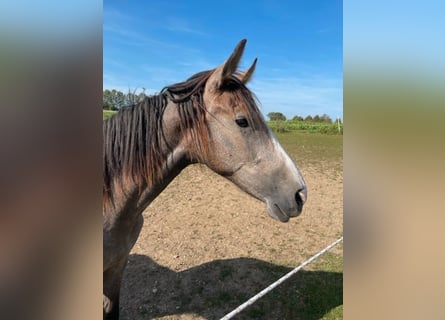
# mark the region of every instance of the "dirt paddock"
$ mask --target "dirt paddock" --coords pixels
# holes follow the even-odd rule
[[[129,320],[156,319],[218,319],[342,235],[343,199],[343,182],[340,158],[335,166],[330,162],[307,163],[299,166],[308,185],[308,200],[301,216],[284,223],[272,219],[267,214],[265,204],[248,196],[231,183],[202,166],[196,165],[186,168],[148,208],[144,213],[144,226],[138,240],[131,253],[122,284],[121,301],[121,318]],[[326,311],[342,304],[341,291],[342,273],[309,266],[267,296],[257,306],[253,306],[234,319],[318,319],[323,317]],[[333,295],[312,308],[307,298],[310,283],[319,283],[320,295]],[[331,250],[330,257],[342,260],[342,245]],[[301,315],[302,308],[311,308],[310,312]]]

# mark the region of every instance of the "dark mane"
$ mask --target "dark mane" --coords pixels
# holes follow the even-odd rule
[[[181,135],[189,135],[189,141],[193,142],[192,150],[189,150],[190,156],[198,160],[205,158],[209,152],[210,138],[206,120],[206,110],[203,100],[204,91],[206,82],[215,69],[195,74],[185,81],[163,88],[160,94],[148,97],[135,105],[123,108],[116,114],[103,122],[103,185],[104,207],[113,203],[112,191],[114,184],[119,183],[123,184],[133,182],[140,186],[152,186],[162,178],[163,167],[166,162],[165,156],[160,151],[164,145],[168,147],[163,132],[163,114],[169,100],[177,104],[180,118]],[[224,91],[231,91],[235,105],[246,106],[246,113],[253,126],[265,126],[252,93],[234,76],[224,86]]]

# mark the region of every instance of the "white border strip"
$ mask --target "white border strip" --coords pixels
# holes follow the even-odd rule
[[[317,259],[322,255],[342,241],[343,241],[343,236],[307,260],[275,282],[254,296],[220,319],[221,320],[226,320],[230,319],[234,316],[239,313],[246,308],[254,303],[259,299],[278,286],[307,265],[311,263]]]

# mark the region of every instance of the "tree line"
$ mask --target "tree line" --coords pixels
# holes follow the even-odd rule
[[[326,114],[322,114],[324,115],[317,115],[313,116],[309,115],[303,118],[303,117],[297,115],[293,117],[290,121],[297,121],[312,122],[333,124],[333,120]],[[287,119],[285,115],[279,112],[271,112],[266,115],[268,116],[270,121],[287,121]],[[341,119],[336,119],[335,122],[340,122],[341,124]]]
[[[125,94],[123,92],[114,89],[110,90],[109,89],[103,90],[103,110],[118,110],[123,107],[135,104],[143,100],[147,96],[145,93],[145,88],[142,88],[142,92],[138,94],[134,92],[129,92]]]

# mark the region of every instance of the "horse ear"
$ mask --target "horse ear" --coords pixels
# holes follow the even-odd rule
[[[247,40],[243,38],[238,44],[231,55],[226,61],[225,63],[217,68],[216,69],[212,77],[212,84],[217,90],[221,87],[225,80],[231,77],[235,73],[242,56]]]
[[[256,64],[258,59],[256,57],[253,63],[249,68],[247,71],[243,72],[240,76],[240,81],[241,81],[245,84],[250,80],[255,70]]]
[[[222,79],[224,79],[228,78],[235,73],[236,70],[243,53],[247,41],[246,39],[242,39],[238,44],[231,55],[228,59],[224,64],[222,70]]]

